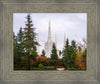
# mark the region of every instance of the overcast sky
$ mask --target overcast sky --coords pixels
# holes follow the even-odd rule
[[[57,47],[59,50],[63,50],[62,49],[64,45],[64,34],[65,34],[67,39],[68,37],[70,42],[72,41],[70,40],[75,40],[78,44],[78,42],[82,43],[82,38],[86,38],[87,32],[87,14],[85,13],[31,13],[30,16],[31,14],[32,21],[34,25],[35,29],[36,28],[35,32],[39,34],[39,42],[41,46],[40,47],[40,52],[43,48],[44,50],[44,45],[47,40],[48,36],[48,32],[49,22],[50,19],[51,25],[51,31],[52,41],[55,42],[55,33],[57,36]],[[14,13],[13,16],[13,30],[17,36],[18,30],[19,32],[20,27],[24,28],[25,26],[26,17],[28,13]]]

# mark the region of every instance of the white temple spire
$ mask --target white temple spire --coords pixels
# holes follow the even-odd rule
[[[50,58],[51,54],[52,46],[53,45],[51,35],[51,25],[49,20],[48,34],[48,39],[46,43],[45,44],[45,49],[46,57],[49,58]]]
[[[50,21],[49,19],[49,24],[48,35],[48,41],[51,42],[51,26]]]

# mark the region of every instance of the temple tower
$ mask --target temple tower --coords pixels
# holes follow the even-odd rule
[[[51,25],[49,20],[49,22],[48,35],[48,39],[46,43],[45,44],[45,49],[46,57],[49,58],[50,58],[51,54],[52,47],[53,43],[51,37]]]
[[[57,34],[55,34],[55,43],[57,51],[57,54],[59,58],[59,51],[57,45]]]
[[[52,42],[51,37],[51,25],[49,20],[49,24],[48,35],[48,42]]]
[[[64,33],[64,47],[66,44],[66,35]]]

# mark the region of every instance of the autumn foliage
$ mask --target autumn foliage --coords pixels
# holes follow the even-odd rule
[[[46,59],[45,57],[38,56],[37,58],[37,62],[38,61],[42,62],[47,60]]]
[[[77,52],[76,62],[75,60],[75,62],[78,67],[78,70],[83,69],[81,70],[86,70],[86,63],[82,61],[84,60],[83,57],[84,51],[79,51],[81,52]],[[86,60],[86,59],[85,58],[85,60]]]

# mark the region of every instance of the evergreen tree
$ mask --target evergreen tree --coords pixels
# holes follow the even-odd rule
[[[59,56],[63,53],[61,52],[63,51],[59,50]]]
[[[13,36],[14,44],[17,44],[17,37],[13,31]]]
[[[43,49],[42,52],[41,56],[44,57],[45,57],[45,51]]]
[[[70,50],[70,54],[71,58],[70,61],[70,67],[72,68],[76,67],[75,62],[76,58],[76,54],[77,50],[76,43],[74,40],[72,40]]]
[[[32,23],[32,21],[29,13],[27,16],[26,28],[24,28],[23,42],[24,46],[24,47],[26,54],[28,61],[27,59],[28,63],[27,69],[30,70],[30,58],[34,58],[34,59],[38,56],[36,50],[36,45],[38,45],[38,41],[37,43],[36,38],[35,28],[32,28],[33,24]]]
[[[51,59],[53,60],[57,60],[58,59],[57,50],[54,42],[53,45],[51,53]]]
[[[15,68],[17,64],[18,65],[20,66],[21,59],[19,55],[17,46],[18,46],[17,40],[17,36],[13,33],[13,41],[14,49],[13,47],[14,51],[14,66]]]
[[[82,49],[79,45],[78,48],[79,53]]]
[[[64,47],[63,53],[63,57],[68,56],[69,55],[68,50],[69,52],[69,41],[68,38]]]
[[[77,52],[76,43],[74,40],[71,42],[71,45],[69,45],[69,40],[67,39],[63,52],[63,58],[62,59],[64,63],[64,66],[67,68],[74,68],[75,66],[76,52]]]
[[[62,55],[63,53],[63,58],[62,59],[64,63],[64,65],[66,68],[69,67],[70,63],[70,53],[69,49],[70,51],[69,47],[70,49],[69,40],[67,37],[66,43],[63,50]]]
[[[22,41],[23,41],[23,33],[22,28],[20,28],[18,33],[17,36],[18,43],[17,47],[19,56],[23,56],[25,52],[24,49]]]
[[[21,27],[18,34],[17,35],[18,40],[21,44],[23,37],[22,27]]]
[[[13,33],[13,45],[14,49],[13,47],[14,51],[14,65],[17,64],[17,60],[18,54],[16,46],[17,42],[16,41],[16,37],[14,31]]]

